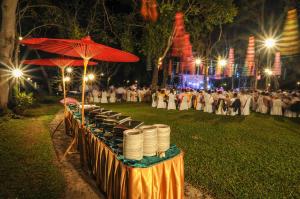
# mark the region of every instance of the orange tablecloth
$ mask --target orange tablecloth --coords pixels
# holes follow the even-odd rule
[[[183,152],[174,157],[146,168],[135,168],[127,166],[121,161],[117,159],[117,155],[102,141],[86,129],[86,151],[87,161],[92,174],[93,174],[100,189],[106,194],[108,199],[151,199],[149,198],[158,199],[180,199],[184,197],[184,171]],[[68,125],[69,129],[74,132],[78,131],[80,125],[78,121],[73,118],[71,113],[68,115],[72,125]]]

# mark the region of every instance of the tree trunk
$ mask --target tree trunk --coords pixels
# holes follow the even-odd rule
[[[163,72],[163,77],[162,88],[165,88],[167,84],[168,76],[168,64],[164,63]]]
[[[155,65],[153,68],[152,81],[151,87],[152,89],[156,89],[157,88],[158,80],[158,66]]]
[[[14,49],[15,37],[16,10],[17,6],[18,0],[2,0],[1,9],[2,17],[0,35],[0,59],[1,63],[0,78],[0,93],[1,91],[0,100],[0,109],[6,109],[7,107],[8,100],[9,94],[9,84],[6,72],[2,69],[7,69],[8,66],[12,67],[12,61]]]

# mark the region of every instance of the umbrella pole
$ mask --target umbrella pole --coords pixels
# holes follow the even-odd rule
[[[87,167],[86,150],[85,142],[86,138],[84,126],[84,113],[85,91],[86,82],[85,81],[87,67],[89,60],[90,59],[84,59],[84,68],[82,88],[82,113],[81,111],[82,117],[82,130],[81,128],[82,134],[82,139],[81,137],[82,143],[82,147],[80,159],[81,161],[81,165],[83,168],[83,170],[87,171]]]
[[[66,117],[66,107],[67,109],[66,104],[66,91],[65,80],[64,71],[64,67],[61,67],[62,77],[63,88],[64,102],[64,117]]]
[[[81,112],[82,118],[82,127],[84,127],[84,121],[85,119],[84,114],[84,110],[85,94],[85,90],[86,84],[85,80],[87,67],[89,59],[88,61],[88,59],[84,59],[84,68],[82,87],[82,108]]]

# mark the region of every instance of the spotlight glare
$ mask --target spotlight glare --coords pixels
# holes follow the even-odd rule
[[[66,68],[66,70],[67,73],[72,73],[73,71],[74,70],[70,67]]]
[[[224,67],[225,66],[227,65],[227,60],[225,59],[220,59],[219,62],[220,66]]]
[[[12,72],[12,76],[15,78],[19,78],[23,76],[23,71],[19,69],[13,69]]]
[[[269,48],[273,48],[276,44],[276,43],[275,39],[271,38],[267,38],[264,43],[265,47]]]
[[[197,57],[199,58],[196,58],[195,63],[197,66],[201,65],[202,61],[201,58]]]
[[[70,82],[71,80],[72,79],[68,76],[67,75],[64,79],[65,82]]]
[[[88,74],[87,76],[89,80],[94,80],[95,79],[95,75],[91,73],[92,74]]]
[[[266,68],[264,71],[266,75],[271,76],[273,72],[272,71],[270,68]]]

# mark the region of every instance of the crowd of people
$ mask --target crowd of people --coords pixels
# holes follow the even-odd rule
[[[186,89],[161,89],[154,91],[147,87],[139,88],[135,85],[127,87],[120,87],[116,88],[112,86],[106,90],[99,90],[98,87],[93,87],[87,90],[87,99],[89,103],[104,103],[129,102],[150,102],[153,108],[172,110],[184,110],[193,109],[209,113],[214,113],[218,115],[249,115],[251,111],[266,114],[290,117],[300,117],[300,91],[295,91],[291,92],[283,91],[270,92],[266,91],[249,91],[245,90],[239,91],[224,91],[223,89],[211,91]]]
[[[210,91],[199,91],[188,89],[177,90],[169,89],[162,89],[152,94],[152,107],[157,108],[161,108],[171,110],[187,110],[193,108],[193,109],[209,113],[214,113],[218,115],[249,115],[251,111],[273,115],[282,115],[288,117],[300,117],[300,91],[289,92],[279,91],[275,92],[255,91],[226,91],[222,90]]]

